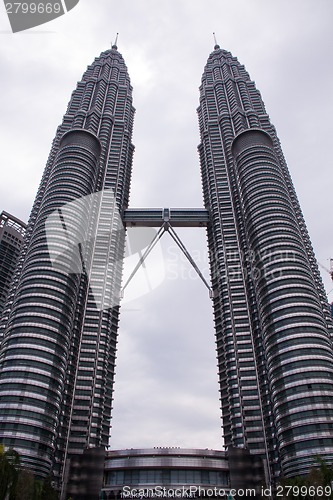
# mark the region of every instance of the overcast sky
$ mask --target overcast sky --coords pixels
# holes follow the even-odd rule
[[[230,50],[246,67],[262,94],[268,113],[277,129],[318,259],[327,269],[333,253],[331,228],[333,187],[332,143],[333,79],[332,49],[333,45],[333,4],[331,0],[138,0],[80,0],[79,4],[67,14],[49,23],[22,33],[12,34],[3,3],[0,7],[1,129],[1,210],[5,210],[26,221],[28,217],[57,126],[61,121],[72,91],[86,68],[99,53],[109,48],[116,32],[120,33],[118,47],[126,61],[134,90],[133,94],[136,111],[133,140],[135,147],[130,207],[203,207],[197,148],[199,138],[196,111],[199,101],[198,89],[205,63],[214,46],[212,31],[216,32],[220,47]],[[221,448],[222,442],[212,309],[207,290],[165,234],[162,247],[165,278],[153,292],[124,303],[121,318],[111,448],[162,446]],[[204,273],[208,276],[205,230],[196,229],[179,231]],[[322,271],[327,293],[333,288],[328,272]],[[141,285],[131,283],[128,294],[136,288]],[[152,256],[151,271],[157,258],[156,253]]]

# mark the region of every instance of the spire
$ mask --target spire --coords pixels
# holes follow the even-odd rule
[[[118,50],[116,49],[118,49],[117,44],[119,32],[118,34],[117,32],[116,37],[114,44],[112,45],[112,49]]]
[[[213,32],[214,40],[215,43],[214,50],[216,50],[220,49],[220,46],[218,45],[216,37],[215,32]]]

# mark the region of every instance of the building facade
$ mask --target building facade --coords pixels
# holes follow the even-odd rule
[[[75,493],[81,480],[79,471],[101,463],[109,438],[116,350],[122,265],[125,236],[122,223],[149,226],[196,225],[207,228],[210,258],[224,439],[231,460],[237,464],[237,450],[259,458],[264,464],[266,481],[273,483],[281,473],[292,476],[308,472],[316,454],[331,461],[333,454],[333,371],[332,320],[307,231],[275,130],[270,121],[259,93],[242,65],[228,52],[216,45],[203,73],[198,112],[201,140],[199,147],[205,210],[127,211],[133,154],[132,135],[133,120],[132,91],[125,63],[116,46],[102,53],[86,71],[73,94],[62,123],[58,129],[31,214],[15,283],[4,311],[6,320],[1,328],[0,415],[0,440],[6,446],[15,448],[21,455],[22,462],[41,477],[53,473],[60,489],[68,483],[67,494],[82,500],[82,492]]]
[[[272,482],[281,473],[290,476],[305,473],[314,462],[314,456],[319,455],[331,462],[333,455],[333,377],[332,324],[326,298],[307,231],[275,129],[269,119],[259,92],[243,66],[228,52],[216,45],[205,68],[200,89],[200,105],[198,109],[201,143],[199,147],[205,207],[210,213],[208,240],[210,256],[222,414],[225,444],[248,449],[264,458]]]
[[[154,498],[162,497],[173,498],[235,498],[235,492],[245,491],[243,496],[250,496],[254,498],[260,498],[262,485],[264,484],[263,478],[262,461],[257,461],[245,450],[231,449],[227,451],[204,449],[191,449],[159,447],[147,449],[112,450],[107,453],[105,462],[103,488],[101,494],[101,498],[109,500],[115,498],[133,498],[137,497]]]
[[[134,111],[132,104],[132,90],[124,60],[114,45],[94,61],[84,74],[72,96],[62,123],[57,131],[28,224],[27,237],[18,283],[12,294],[7,323],[2,332],[0,402],[0,439],[3,444],[14,448],[20,453],[23,463],[42,477],[52,472],[61,484],[70,464],[70,457],[88,448],[104,448],[108,445],[111,411],[119,310],[118,304],[121,275],[121,259],[124,249],[124,234],[119,228],[119,215],[127,207],[131,174],[133,147],[131,140]],[[56,215],[60,219],[60,226],[55,224],[53,230],[47,234],[47,223]],[[50,262],[49,247],[60,249],[57,263]],[[73,265],[75,251],[82,260],[82,272]],[[73,202],[84,198],[85,203],[74,207]],[[91,243],[87,251],[81,243],[86,241]],[[70,249],[72,242],[78,242],[76,248]],[[83,267],[90,260],[88,269]]]
[[[25,223],[15,217],[4,211],[0,215],[0,317],[1,317],[14,275],[15,271],[17,267],[20,250],[22,245],[26,227]]]

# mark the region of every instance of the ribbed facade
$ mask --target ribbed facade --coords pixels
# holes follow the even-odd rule
[[[87,70],[73,93],[66,113],[56,135],[28,225],[27,238],[18,271],[18,283],[11,293],[11,301],[7,309],[8,320],[3,330],[0,382],[0,441],[7,446],[13,447],[21,454],[23,463],[43,477],[53,471],[58,478],[62,478],[68,458],[76,454],[81,454],[85,448],[106,448],[109,436],[119,309],[117,305],[122,270],[121,257],[124,251],[124,235],[119,226],[119,216],[128,206],[133,148],[131,141],[134,111],[132,104],[132,90],[124,61],[114,45],[111,50],[102,53]],[[46,230],[48,218],[54,213],[58,214],[63,225],[48,235]],[[61,249],[56,265],[50,260],[49,247],[51,238],[52,246]],[[67,209],[65,221],[62,212],[64,206],[71,207],[80,199],[88,200],[82,206],[78,205],[73,213]],[[87,246],[78,245],[76,254],[68,250],[68,241],[90,242]],[[77,272],[73,272],[73,265],[77,265]]]
[[[209,210],[211,221],[208,228],[208,239],[214,295],[214,309],[223,427],[226,446],[244,447],[264,458],[271,481],[281,473],[292,476],[308,472],[317,454],[331,462],[333,454],[333,372],[332,325],[326,298],[307,231],[275,129],[271,124],[259,92],[243,66],[230,53],[216,46],[205,68],[200,89],[200,105],[198,109],[201,143],[199,147],[205,208]]]
[[[22,245],[25,232],[26,226],[23,222],[8,213],[3,211],[0,215],[0,317],[1,317],[6,301],[18,262],[19,255]]]

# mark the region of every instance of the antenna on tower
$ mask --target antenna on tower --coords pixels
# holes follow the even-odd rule
[[[112,45],[112,49],[116,49],[116,51],[118,47],[117,46],[119,32],[118,34],[117,32],[116,37],[114,44]]]
[[[215,44],[214,48],[215,50],[220,48],[220,46],[218,45],[215,32],[213,32],[213,35]]]

